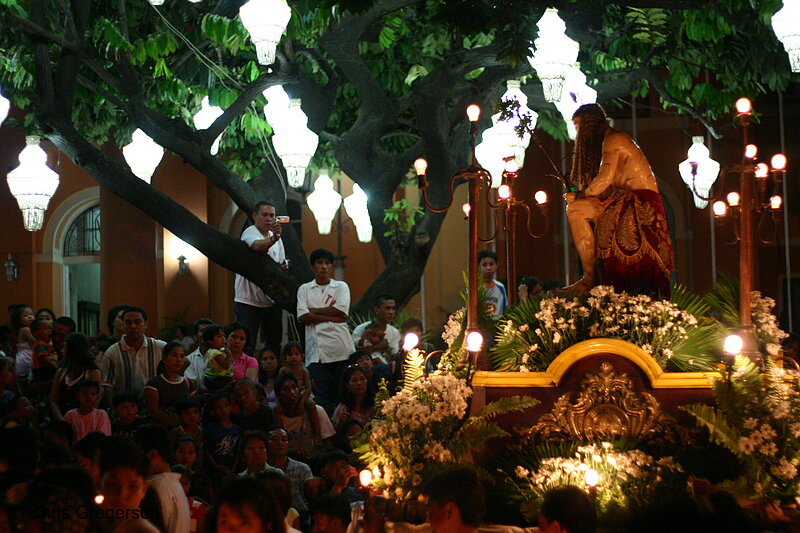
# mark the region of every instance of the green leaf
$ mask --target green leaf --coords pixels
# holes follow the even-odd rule
[[[412,66],[409,70],[404,82],[407,85],[411,85],[416,79],[424,77],[428,74],[428,70],[422,65],[417,64]]]

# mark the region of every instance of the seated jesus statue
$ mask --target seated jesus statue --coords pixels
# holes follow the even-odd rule
[[[612,285],[619,291],[624,290],[635,293],[669,294],[669,276],[672,269],[672,251],[666,218],[655,177],[643,152],[628,135],[611,127],[603,110],[597,103],[580,106],[573,116],[577,134],[571,176],[574,191],[565,194],[569,224],[584,273],[583,278],[566,289],[572,291],[583,292],[598,284]]]

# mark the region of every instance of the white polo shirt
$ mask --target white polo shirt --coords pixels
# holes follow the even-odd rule
[[[305,365],[318,362],[328,363],[346,360],[354,350],[354,344],[346,322],[324,322],[305,325],[306,340]],[[298,287],[297,304],[297,316],[299,317],[310,312],[311,308],[323,308],[332,306],[346,314],[349,314],[350,300],[350,293],[348,285],[342,281],[331,279],[327,285],[318,285],[315,279]]]
[[[263,290],[243,276],[236,274],[235,281],[235,297],[233,301],[257,307],[271,307],[275,302],[265,294]],[[273,236],[272,231],[268,231],[266,235],[262,234],[256,226],[252,225],[245,229],[241,238],[250,248],[255,241],[269,239]],[[268,249],[267,254],[275,261],[279,264],[283,263],[286,258],[284,245],[281,238]]]

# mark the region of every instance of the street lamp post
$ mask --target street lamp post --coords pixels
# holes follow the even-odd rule
[[[760,214],[759,237],[763,242],[770,242],[771,238],[762,238],[761,233],[761,226],[767,218],[772,219],[773,225],[780,214],[782,200],[779,189],[785,172],[786,158],[781,154],[776,154],[771,161],[774,188],[768,202],[763,201],[771,169],[764,163],[756,163],[758,148],[750,143],[749,130],[752,107],[751,102],[743,97],[736,102],[737,117],[743,129],[743,151],[741,163],[726,167],[722,172],[722,181],[729,170],[739,174],[739,191],[727,194],[727,204],[720,200],[713,202],[713,211],[716,218],[721,219],[730,211],[735,218],[738,214],[738,223],[734,219],[735,236],[740,245],[739,268],[739,285],[740,293],[738,334],[742,341],[741,354],[763,367],[763,357],[758,347],[752,322],[751,295],[753,288],[755,233],[753,226],[755,213]],[[699,197],[703,200],[713,200],[713,198]]]

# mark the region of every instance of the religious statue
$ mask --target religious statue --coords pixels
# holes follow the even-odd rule
[[[573,238],[583,269],[583,278],[566,289],[570,291],[585,291],[596,285],[613,285],[617,291],[669,295],[670,272],[673,268],[672,248],[665,214],[655,177],[643,152],[628,135],[612,128],[603,109],[597,103],[580,106],[573,116],[577,134],[570,178],[572,189],[564,197],[567,204],[567,214]]]

